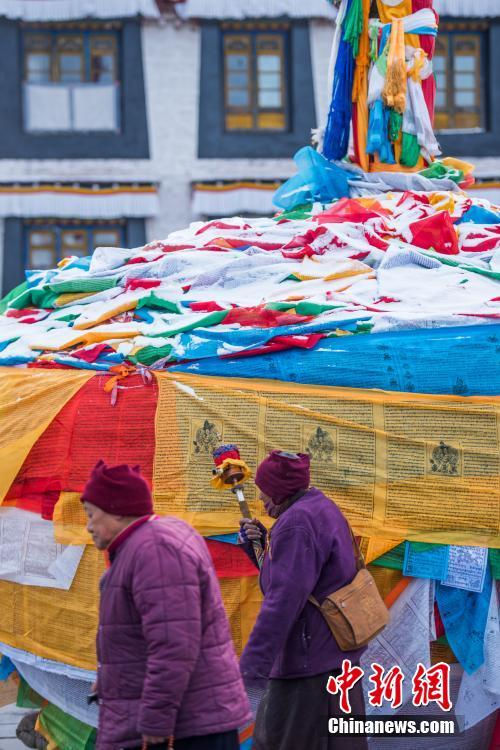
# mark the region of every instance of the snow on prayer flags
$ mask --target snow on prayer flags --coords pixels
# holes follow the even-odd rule
[[[470,198],[457,190],[458,167],[439,161],[420,173],[366,173],[352,164],[336,167],[350,187],[347,195],[332,203],[334,195],[321,195],[321,203],[312,203],[328,182],[327,161],[317,154],[309,181],[309,206],[271,218],[239,219],[196,224],[137,250],[97,250],[85,266],[72,262],[51,271],[29,272],[30,284],[9,295],[0,307],[0,364],[110,371],[120,365],[164,369],[174,365],[195,366],[208,357],[215,357],[224,373],[224,360],[234,357],[273,357],[274,353],[299,344],[299,340],[282,338],[322,333],[323,337],[337,336],[342,330],[353,334],[383,331],[383,326],[412,328],[466,324],[492,324],[498,319],[500,291],[500,210],[485,200]],[[312,354],[323,342],[310,338],[308,345]]]

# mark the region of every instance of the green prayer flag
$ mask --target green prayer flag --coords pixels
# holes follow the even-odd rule
[[[150,294],[140,299],[137,304],[136,308],[140,309],[144,307],[162,310],[173,313],[179,313],[180,311],[178,303],[175,303],[157,296],[153,291]]]
[[[165,344],[165,345],[157,347],[149,345],[142,348],[136,354],[128,356],[128,360],[134,363],[139,363],[148,366],[165,357],[169,356],[173,348],[171,344]]]
[[[285,312],[293,309],[297,306],[295,302],[289,303],[291,302],[272,302],[265,305],[265,309]]]
[[[92,293],[96,293],[116,287],[118,280],[117,278],[112,279],[108,278],[82,278],[78,279],[70,279],[63,281],[48,284],[44,288],[58,295],[65,294]]]
[[[296,306],[296,310],[297,314],[301,315],[310,316],[315,316],[329,310],[336,309],[343,307],[343,305],[333,305],[323,304],[305,301],[300,301]]]
[[[400,164],[407,167],[414,167],[417,163],[420,156],[420,147],[416,135],[403,132],[402,137],[402,146],[400,160]]]
[[[96,730],[92,727],[84,723],[64,712],[53,704],[49,704],[41,710],[39,719],[41,725],[60,750],[92,750],[95,748],[96,736]]]
[[[34,709],[38,709],[48,702],[41,696],[20,676],[20,679],[17,697],[16,704],[19,707]]]
[[[3,314],[10,305],[9,304],[10,302],[24,293],[28,289],[26,281],[21,284],[17,286],[8,293],[5,297],[0,300],[0,314]],[[20,307],[15,309],[21,309]]]
[[[494,548],[489,548],[489,561],[492,577],[498,581],[500,578],[500,549]]]
[[[391,108],[389,118],[389,138],[392,143],[395,143],[398,139],[401,131],[403,118],[401,114],[392,109]]]
[[[372,561],[371,564],[382,567],[398,570],[402,570],[403,566],[405,546],[405,542],[395,547],[380,557]]]
[[[436,160],[428,167],[418,172],[421,175],[430,179],[440,179],[447,178],[452,180],[457,183],[463,182],[464,174],[462,170],[444,165],[441,161]]]
[[[158,333],[160,334],[152,334],[151,338],[164,337],[172,337],[180,333],[188,332],[188,331],[204,327],[210,327],[221,323],[228,314],[229,310],[218,311],[213,312],[202,318],[180,326],[174,330]]]
[[[305,204],[299,204],[289,211],[285,211],[273,217],[274,220],[279,221],[283,219],[294,220],[299,220],[308,219],[310,216],[312,211],[313,205],[312,203],[307,203]]]
[[[363,25],[364,21],[363,14],[363,5],[362,0],[353,0],[344,19],[342,26],[344,33],[343,40],[351,44],[353,57],[356,57],[359,50],[359,38],[363,30]]]
[[[46,288],[39,289],[37,288],[32,288],[30,289],[26,289],[16,298],[10,301],[9,307],[16,309],[34,308],[45,309],[50,309],[54,308],[56,299],[59,295],[52,293]]]

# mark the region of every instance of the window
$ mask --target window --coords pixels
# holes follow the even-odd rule
[[[85,82],[96,83],[114,83],[117,79],[117,36],[111,33],[51,31],[39,33],[30,31],[24,33],[24,61],[25,81],[32,83],[81,83]]]
[[[118,130],[119,109],[118,102],[119,87],[118,78],[118,35],[112,31],[78,31],[58,30],[25,31],[23,39],[24,59],[24,121],[26,130],[42,132],[93,131]]]
[[[458,29],[453,31],[445,31],[437,36],[433,65],[436,82],[435,123],[436,130],[468,130],[485,128],[483,63],[482,50],[485,44],[484,35],[479,32],[472,32]]]
[[[245,130],[259,131],[264,130],[283,131],[287,129],[287,97],[286,63],[287,31],[271,28],[261,31],[263,23],[260,28],[238,31],[225,28],[223,34],[225,120],[226,131]]]
[[[123,245],[123,225],[115,222],[84,223],[80,222],[57,223],[40,220],[40,222],[33,222],[25,225],[27,267],[31,269],[44,270],[54,268],[61,259],[72,256],[85,257],[92,254],[93,250],[98,246],[119,247]]]

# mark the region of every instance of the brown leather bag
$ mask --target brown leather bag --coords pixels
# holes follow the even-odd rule
[[[379,592],[372,576],[366,567],[363,557],[351,529],[350,528],[356,559],[357,572],[352,582],[328,595],[321,604],[311,595],[308,599],[320,610],[328,625],[339,647],[343,651],[355,650],[367,644],[380,633],[389,622],[389,612]]]

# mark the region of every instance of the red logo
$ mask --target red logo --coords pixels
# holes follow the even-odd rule
[[[344,713],[351,713],[351,706],[349,700],[349,692],[356,683],[362,678],[364,673],[362,668],[358,666],[352,666],[350,660],[343,660],[342,671],[338,677],[330,676],[327,683],[327,691],[332,694],[340,694],[339,706]]]
[[[449,684],[450,674],[450,668],[448,664],[440,662],[428,668],[419,663],[412,679],[412,702],[415,707],[426,706],[433,701],[444,711],[449,711],[452,707]],[[368,701],[371,706],[381,707],[385,701],[394,709],[400,707],[403,703],[403,684],[405,677],[403,672],[399,666],[393,666],[387,671],[377,663],[372,663],[369,681],[374,685],[368,692]],[[351,705],[349,699],[349,692],[364,675],[364,671],[361,667],[351,664],[350,660],[343,660],[341,673],[337,676],[329,676],[326,688],[330,694],[339,694],[339,706],[343,713],[351,713]]]

